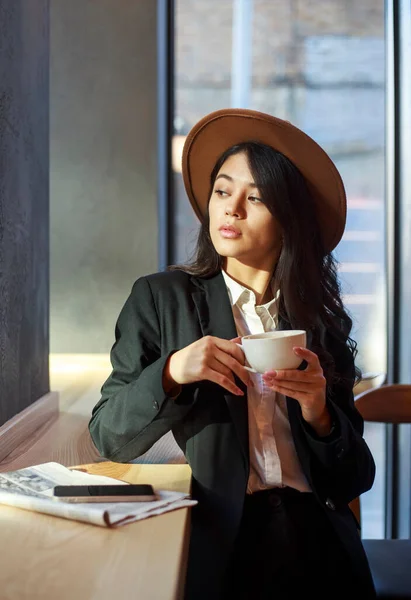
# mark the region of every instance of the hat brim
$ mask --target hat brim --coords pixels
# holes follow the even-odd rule
[[[305,178],[309,190],[316,204],[317,219],[321,230],[325,249],[330,253],[340,241],[344,231],[346,220],[346,196],[343,182],[335,165],[329,156],[312,138],[290,123],[267,114],[245,109],[222,109],[203,117],[192,129],[185,140],[182,157],[182,171],[185,188],[192,207],[200,221],[204,218],[208,206],[211,174],[217,160],[231,146],[247,141],[259,141],[279,151],[295,164]]]

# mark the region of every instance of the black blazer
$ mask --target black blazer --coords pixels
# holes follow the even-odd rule
[[[89,426],[92,438],[101,455],[115,462],[129,462],[146,452],[158,439],[171,430],[192,469],[192,494],[199,504],[192,509],[192,525],[186,589],[186,597],[195,600],[217,600],[219,587],[240,523],[249,470],[247,397],[234,396],[216,384],[206,381],[184,385],[179,397],[174,401],[165,394],[162,385],[162,373],[169,354],[207,335],[228,339],[236,337],[237,333],[227,290],[221,273],[209,279],[196,278],[179,270],[148,275],[137,280],[118,318],[115,333],[115,342],[111,351],[112,373],[102,387],[101,399],[93,410]],[[314,493],[353,560],[353,564],[371,598],[373,585],[355,519],[348,505],[351,500],[371,488],[375,475],[375,464],[363,437],[363,420],[354,405],[353,394],[343,386],[336,385],[327,394],[327,403],[336,424],[334,434],[320,439],[302,418],[300,406],[296,400],[287,398],[290,425],[297,453],[304,473]],[[330,336],[327,349],[334,355],[338,372],[354,383],[354,365],[350,352],[338,349]],[[236,383],[246,392],[245,386],[237,378]]]

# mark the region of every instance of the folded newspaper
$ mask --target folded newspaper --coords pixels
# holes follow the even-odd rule
[[[24,509],[102,526],[112,527],[122,525],[183,507],[194,506],[197,502],[184,493],[155,489],[158,500],[147,502],[131,502],[73,503],[53,500],[53,486],[60,485],[127,484],[111,477],[94,475],[70,469],[58,463],[49,462],[14,471],[0,473],[0,503]]]

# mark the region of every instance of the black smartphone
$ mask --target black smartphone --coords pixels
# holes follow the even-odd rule
[[[58,501],[62,501],[78,503],[103,502],[147,502],[157,500],[157,496],[152,486],[148,484],[128,484],[110,485],[59,485],[54,487],[53,494],[53,498]]]

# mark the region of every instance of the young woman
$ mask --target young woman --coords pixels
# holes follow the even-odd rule
[[[296,599],[301,594],[322,598],[375,598],[375,592],[356,522],[347,504],[373,486],[376,465],[363,438],[363,422],[353,403],[353,386],[358,375],[355,365],[356,345],[350,336],[352,322],[342,303],[333,252],[345,228],[346,202],[343,183],[331,159],[312,139],[291,124],[262,113],[240,109],[226,109],[207,115],[190,132],[183,151],[183,174],[188,197],[201,222],[196,256],[192,263],[138,279],[118,318],[111,356],[113,371],[102,387],[102,397],[94,409],[89,426],[92,437],[103,457],[123,463],[138,458],[170,429],[192,468],[192,496],[199,501],[193,509],[186,591],[188,600],[249,599]],[[304,329],[307,333],[307,348],[294,348],[301,361],[300,368],[255,375],[245,369],[243,352],[235,343],[243,335],[276,329]]]

